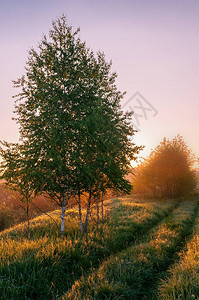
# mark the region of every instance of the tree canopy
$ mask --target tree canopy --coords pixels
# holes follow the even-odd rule
[[[185,142],[182,137],[178,135],[178,136],[171,140],[164,138],[162,142],[153,150],[148,158],[141,164],[138,167],[133,181],[135,186],[135,191],[142,193],[151,193],[154,195],[161,195],[165,197],[174,197],[187,194],[193,191],[195,186],[195,177],[194,172],[192,168],[194,162],[194,158],[192,153]]]
[[[124,179],[130,168],[130,161],[134,159],[140,148],[134,145],[132,138],[135,132],[130,122],[130,115],[122,112],[120,102],[124,94],[117,89],[115,82],[117,76],[115,72],[111,73],[111,62],[107,64],[104,54],[100,52],[96,54],[86,46],[85,42],[81,41],[78,35],[80,29],[74,30],[67,22],[66,17],[63,16],[54,21],[48,36],[44,35],[36,51],[33,47],[29,52],[24,75],[14,82],[15,88],[20,88],[20,92],[16,95],[15,114],[15,119],[19,125],[20,137],[21,160],[27,160],[25,170],[28,174],[31,185],[35,192],[46,192],[62,206],[62,215],[64,220],[65,207],[69,198],[80,193],[88,193],[90,198],[102,185],[100,184],[105,175],[108,186],[128,192],[131,187],[130,183]],[[7,151],[12,154],[13,148],[7,144]],[[88,208],[90,203],[88,199]]]

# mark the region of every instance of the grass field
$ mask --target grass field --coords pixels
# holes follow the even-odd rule
[[[180,257],[179,261],[172,265],[170,269],[169,268],[169,273],[167,277],[162,282],[159,286],[159,299],[169,300],[180,299],[186,300],[187,299],[199,299],[199,212],[198,212],[195,223],[194,230],[192,237],[187,243],[185,249],[179,253],[179,257]]]
[[[63,239],[59,237],[59,230],[53,220],[47,216],[39,216],[31,221],[31,240],[27,240],[27,228],[25,223],[4,231],[0,233],[0,291],[1,299],[134,299],[197,299],[198,285],[194,285],[199,276],[198,267],[199,261],[195,262],[194,257],[198,255],[199,243],[197,235],[199,228],[198,201],[197,197],[183,200],[143,200],[139,201],[133,196],[112,199],[105,202],[106,221],[97,227],[91,221],[87,235],[81,235],[78,226],[78,213],[76,209],[67,212],[66,223],[66,235]],[[58,224],[60,224],[60,211],[55,211],[50,214]],[[194,296],[196,298],[186,298],[186,295]],[[91,219],[96,219],[93,211]],[[175,287],[175,294],[173,294],[173,287]]]

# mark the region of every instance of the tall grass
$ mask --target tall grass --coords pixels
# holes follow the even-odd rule
[[[199,299],[199,212],[197,216],[193,237],[187,244],[185,250],[180,253],[180,261],[172,266],[169,271],[169,276],[160,284],[159,289],[159,299],[168,300],[180,299],[184,300],[193,299]]]
[[[92,268],[97,268],[104,258],[123,249],[137,238],[145,233],[155,224],[171,211],[174,203],[169,202],[162,204],[155,202],[147,202],[137,203],[131,199],[120,199],[106,202],[106,211],[109,216],[105,222],[100,224],[98,229],[91,223],[87,235],[82,236],[79,231],[78,224],[78,216],[77,211],[73,210],[69,211],[66,220],[66,237],[61,239],[58,235],[58,229],[52,219],[47,218],[47,216],[40,216],[31,221],[31,242],[26,239],[27,228],[25,223],[4,231],[0,235],[0,291],[1,299],[54,299],[66,292],[78,278],[86,274]],[[60,212],[55,210],[52,215],[56,222],[60,222],[59,216]]]
[[[180,205],[180,207],[175,209],[173,213],[161,224],[155,227],[147,239],[132,247],[129,247],[123,251],[113,256],[102,264],[98,270],[93,270],[92,274],[89,277],[83,276],[80,280],[76,281],[71,290],[66,293],[63,299],[127,299],[152,299],[152,288],[154,288],[153,284],[158,278],[159,272],[163,271],[171,263],[173,254],[185,235],[189,233],[189,228],[193,220],[196,207],[195,202],[187,202]]]

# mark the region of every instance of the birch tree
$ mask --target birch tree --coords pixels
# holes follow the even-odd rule
[[[120,101],[124,94],[118,91],[115,82],[117,74],[111,71],[112,62],[106,62],[104,54],[99,52],[96,54],[85,45],[87,44],[79,39],[79,27],[76,31],[68,24],[66,18],[62,16],[52,23],[52,27],[48,36],[44,35],[36,50],[32,48],[29,52],[24,75],[13,83],[21,91],[16,95],[15,110],[15,119],[19,126],[21,143],[26,151],[25,158],[30,161],[28,172],[32,187],[37,192],[45,192],[61,206],[62,211],[61,234],[64,235],[64,225],[65,211],[70,198],[78,195],[80,218],[80,227],[83,231],[81,214],[81,193],[88,193],[87,212],[84,227],[84,231],[87,231],[92,196],[93,192],[103,176],[107,176],[110,183],[117,188],[129,190],[129,183],[123,178],[128,170],[131,161],[139,150],[133,143],[130,137],[135,133],[129,121],[129,116],[122,113],[120,106]]]

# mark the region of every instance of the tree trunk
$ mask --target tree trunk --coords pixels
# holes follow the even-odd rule
[[[97,208],[97,226],[99,222],[99,200],[97,196],[97,204],[96,202]]]
[[[65,192],[65,188],[64,190],[63,197],[62,208],[61,223],[61,233],[60,231],[61,236],[63,236],[65,231],[65,209],[66,203]]]
[[[78,196],[79,200],[79,219],[80,231],[83,232],[82,218],[81,203],[81,198],[80,191]]]
[[[104,194],[102,190],[101,206],[101,210],[102,222],[104,219],[104,209],[103,204],[104,198],[103,200]]]
[[[26,211],[27,223],[28,238],[29,241],[30,239],[30,225],[29,210],[29,203],[27,203]]]
[[[87,208],[87,212],[85,221],[84,232],[87,232],[88,224],[89,216],[90,212],[91,200],[91,191],[90,189],[88,203]]]

